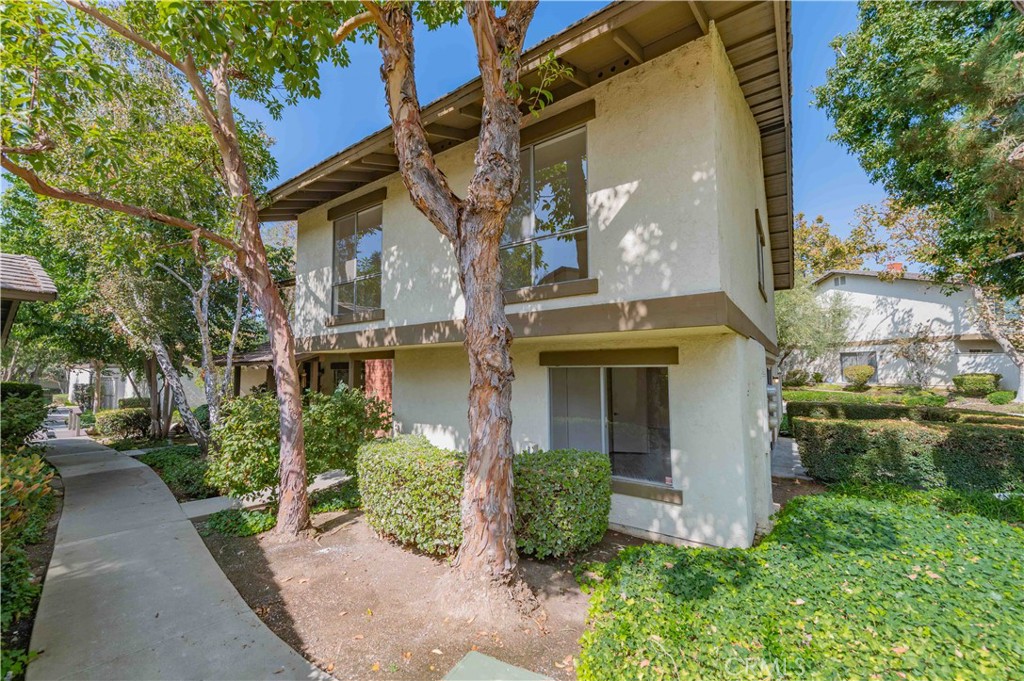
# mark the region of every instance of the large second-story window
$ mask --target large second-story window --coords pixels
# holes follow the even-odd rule
[[[508,290],[586,278],[588,273],[587,228],[587,172],[586,129],[582,128],[547,141],[526,147],[521,152],[522,174],[520,190],[508,219],[502,241],[501,259],[504,289]]]
[[[342,315],[370,311],[381,307],[382,206],[377,206],[342,217],[334,222],[333,297],[333,315]]]

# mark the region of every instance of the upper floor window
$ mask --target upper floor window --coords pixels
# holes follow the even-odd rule
[[[755,223],[756,233],[755,237],[757,262],[758,282],[760,292],[763,298],[767,301],[764,257],[765,259],[765,240],[759,210],[755,209]]]
[[[333,293],[333,315],[341,315],[378,309],[381,305],[382,205],[378,205],[343,217],[334,222]]]
[[[835,287],[846,286],[846,276],[836,276],[833,280],[833,286]]]
[[[522,171],[520,189],[510,213],[502,239],[501,262],[505,290],[588,278],[587,223],[587,172],[586,129],[582,128],[541,143],[526,147],[521,152]]]

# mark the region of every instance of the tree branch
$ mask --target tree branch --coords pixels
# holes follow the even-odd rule
[[[335,44],[339,44],[342,42],[357,29],[364,25],[375,21],[374,15],[370,12],[366,11],[348,19],[334,32],[333,37]]]
[[[206,229],[186,220],[165,214],[146,208],[124,203],[120,201],[55,187],[48,184],[32,171],[13,162],[4,154],[0,159],[3,169],[25,181],[35,193],[55,199],[62,200],[114,211],[131,216],[150,220],[182,229],[224,247],[233,252],[238,253],[242,251],[241,247],[231,239]]]
[[[383,59],[382,74],[401,175],[415,206],[453,243],[457,240],[458,218],[462,208],[461,202],[451,189],[445,176],[436,165],[422,119],[414,72],[413,20],[410,5],[395,3],[381,9],[371,2],[363,2],[370,12],[377,12],[382,29],[379,33],[379,45]]]
[[[179,70],[183,70],[181,63],[177,61],[167,52],[142,36],[81,0],[65,0],[66,4],[92,17],[105,26],[158,57]]]

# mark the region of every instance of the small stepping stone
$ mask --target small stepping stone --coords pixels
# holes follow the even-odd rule
[[[476,651],[471,651],[457,663],[455,667],[444,677],[444,681],[551,681],[549,678],[521,668],[516,667]]]

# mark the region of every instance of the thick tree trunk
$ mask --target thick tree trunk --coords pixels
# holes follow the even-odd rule
[[[206,433],[200,425],[192,412],[179,375],[172,363],[168,350],[159,337],[154,337],[151,343],[154,354],[172,394],[185,428],[205,453],[208,448],[208,438]]]
[[[464,243],[458,255],[463,289],[466,302],[466,347],[470,369],[470,387],[468,399],[469,450],[464,478],[462,509],[463,540],[455,563],[465,575],[505,580],[516,566],[517,556],[515,543],[511,424],[511,392],[514,375],[510,353],[512,334],[504,311],[499,262],[500,226],[496,236],[472,238]],[[495,234],[495,226],[488,230],[466,225],[465,231],[472,234]]]
[[[94,378],[93,389],[93,414],[98,413],[102,407],[102,375],[103,363],[97,360],[92,360],[92,366]]]
[[[151,421],[150,432],[152,439],[160,439],[163,437],[161,411],[160,390],[157,379],[157,365],[155,357],[148,357],[145,361],[145,368],[150,400],[150,415]]]

